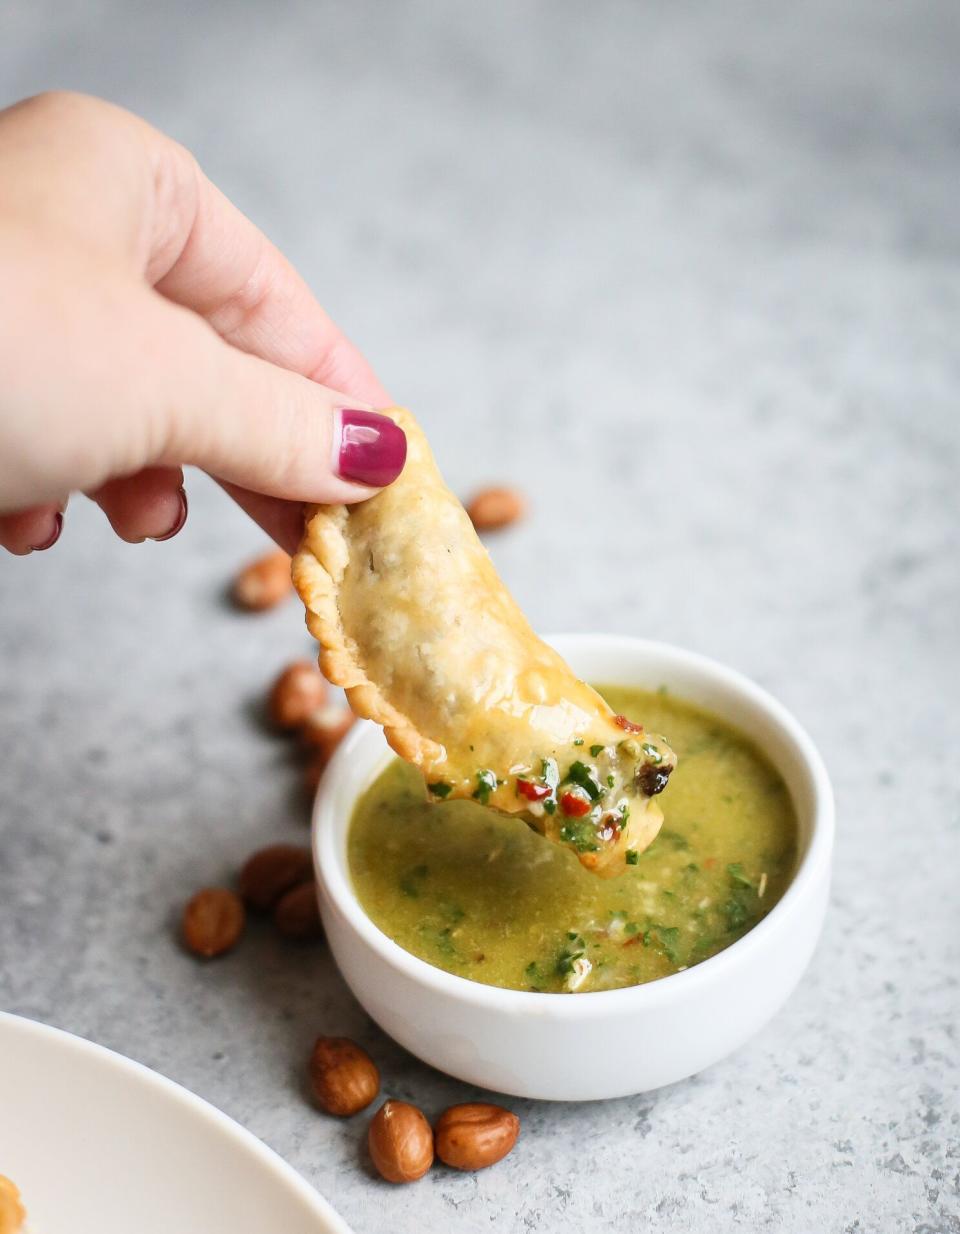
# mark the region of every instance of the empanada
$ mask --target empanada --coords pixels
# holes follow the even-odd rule
[[[472,797],[503,812],[519,814],[542,834],[575,850],[584,866],[602,874],[618,874],[657,835],[663,816],[652,798],[663,789],[677,759],[664,741],[614,712],[594,690],[577,678],[558,654],[538,638],[503,585],[459,501],[444,484],[422,431],[406,409],[385,412],[404,429],[409,447],[402,476],[371,499],[353,506],[311,506],[303,540],[293,562],[293,579],[307,610],[307,626],[321,644],[320,666],[332,683],[343,686],[353,711],[382,725],[392,749],[421,770],[433,800]]]

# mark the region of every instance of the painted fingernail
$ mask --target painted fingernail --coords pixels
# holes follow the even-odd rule
[[[186,493],[182,486],[178,491],[178,495],[180,500],[180,509],[176,521],[167,533],[159,536],[149,537],[155,542],[165,542],[177,535],[184,525],[188,514],[188,503]]]
[[[44,551],[49,549],[54,546],[60,537],[63,526],[63,514],[57,511],[54,516],[55,525],[52,533],[48,540],[41,544],[33,546],[31,551]]]
[[[337,474],[343,479],[375,487],[382,487],[394,481],[402,471],[406,459],[407,443],[404,431],[388,417],[374,412],[355,409],[344,409],[339,412],[340,425],[339,450],[336,465]]]

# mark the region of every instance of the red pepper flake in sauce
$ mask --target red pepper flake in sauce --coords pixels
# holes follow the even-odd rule
[[[584,795],[571,791],[566,791],[560,797],[560,809],[566,816],[578,818],[587,815],[591,809],[591,804]]]
[[[644,726],[630,720],[622,714],[618,714],[613,717],[613,721],[618,727],[624,731],[632,733],[640,733],[644,731]]]
[[[527,779],[518,778],[516,782],[516,789],[519,795],[532,802],[541,802],[550,796],[552,790],[549,786],[536,783]]]
[[[602,824],[601,828],[598,833],[600,839],[607,841],[615,841],[619,838],[621,830],[621,823],[619,817],[611,814],[601,820]]]

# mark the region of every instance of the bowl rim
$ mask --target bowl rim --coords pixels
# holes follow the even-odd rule
[[[367,720],[355,724],[340,745],[320,782],[313,808],[311,838],[317,881],[333,906],[367,946],[405,978],[440,995],[471,1005],[508,1014],[570,1019],[586,1019],[627,1011],[638,1013],[722,980],[731,968],[749,962],[792,910],[829,876],[835,829],[834,795],[825,764],[810,736],[784,705],[746,675],[707,656],[662,641],[617,634],[558,633],[541,636],[566,657],[586,649],[664,657],[736,693],[761,710],[793,746],[808,778],[811,792],[810,833],[807,847],[783,896],[762,920],[723,951],[686,969],[646,983],[611,990],[587,991],[572,997],[559,993],[527,991],[488,985],[436,967],[404,949],[381,930],[365,912],[353,888],[347,864],[334,840],[338,830],[333,812],[338,785],[362,743],[379,727]]]

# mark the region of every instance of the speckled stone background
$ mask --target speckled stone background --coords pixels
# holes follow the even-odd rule
[[[296,605],[257,619],[232,613],[222,594],[235,566],[264,541],[204,477],[190,477],[191,520],[174,543],[130,548],[113,540],[97,510],[76,499],[55,552],[0,564],[0,999],[6,1008],[68,1028],[136,1057],[207,1097],[277,1148],[365,1234],[500,1231],[826,1231],[937,1234],[960,1231],[960,1103],[958,1099],[960,740],[960,11],[954,3],[503,3],[66,3],[8,0],[0,12],[0,87],[4,101],[53,85],[93,90],[135,108],[194,148],[213,177],[286,250],[375,363],[395,397],[419,409],[450,481],[462,492],[487,480],[519,483],[533,502],[530,520],[492,545],[496,561],[537,626],[660,636],[734,664],[774,691],[808,726],[828,758],[840,806],[834,895],[822,944],[797,994],[754,1043],[695,1079],[634,1099],[582,1106],[512,1102],[524,1121],[521,1147],[498,1168],[472,1177],[436,1169],[419,1186],[393,1190],[375,1179],[360,1147],[364,1121],[327,1121],[303,1101],[301,1064],[316,1032],[354,1034],[381,1060],[387,1092],[436,1110],[475,1094],[395,1048],[358,1010],[325,953],[288,951],[258,929],[232,958],[201,968],[178,950],[173,921],[195,884],[226,879],[253,845],[305,836],[305,807],[286,748],[257,725],[259,698],[278,666],[309,648]]]

